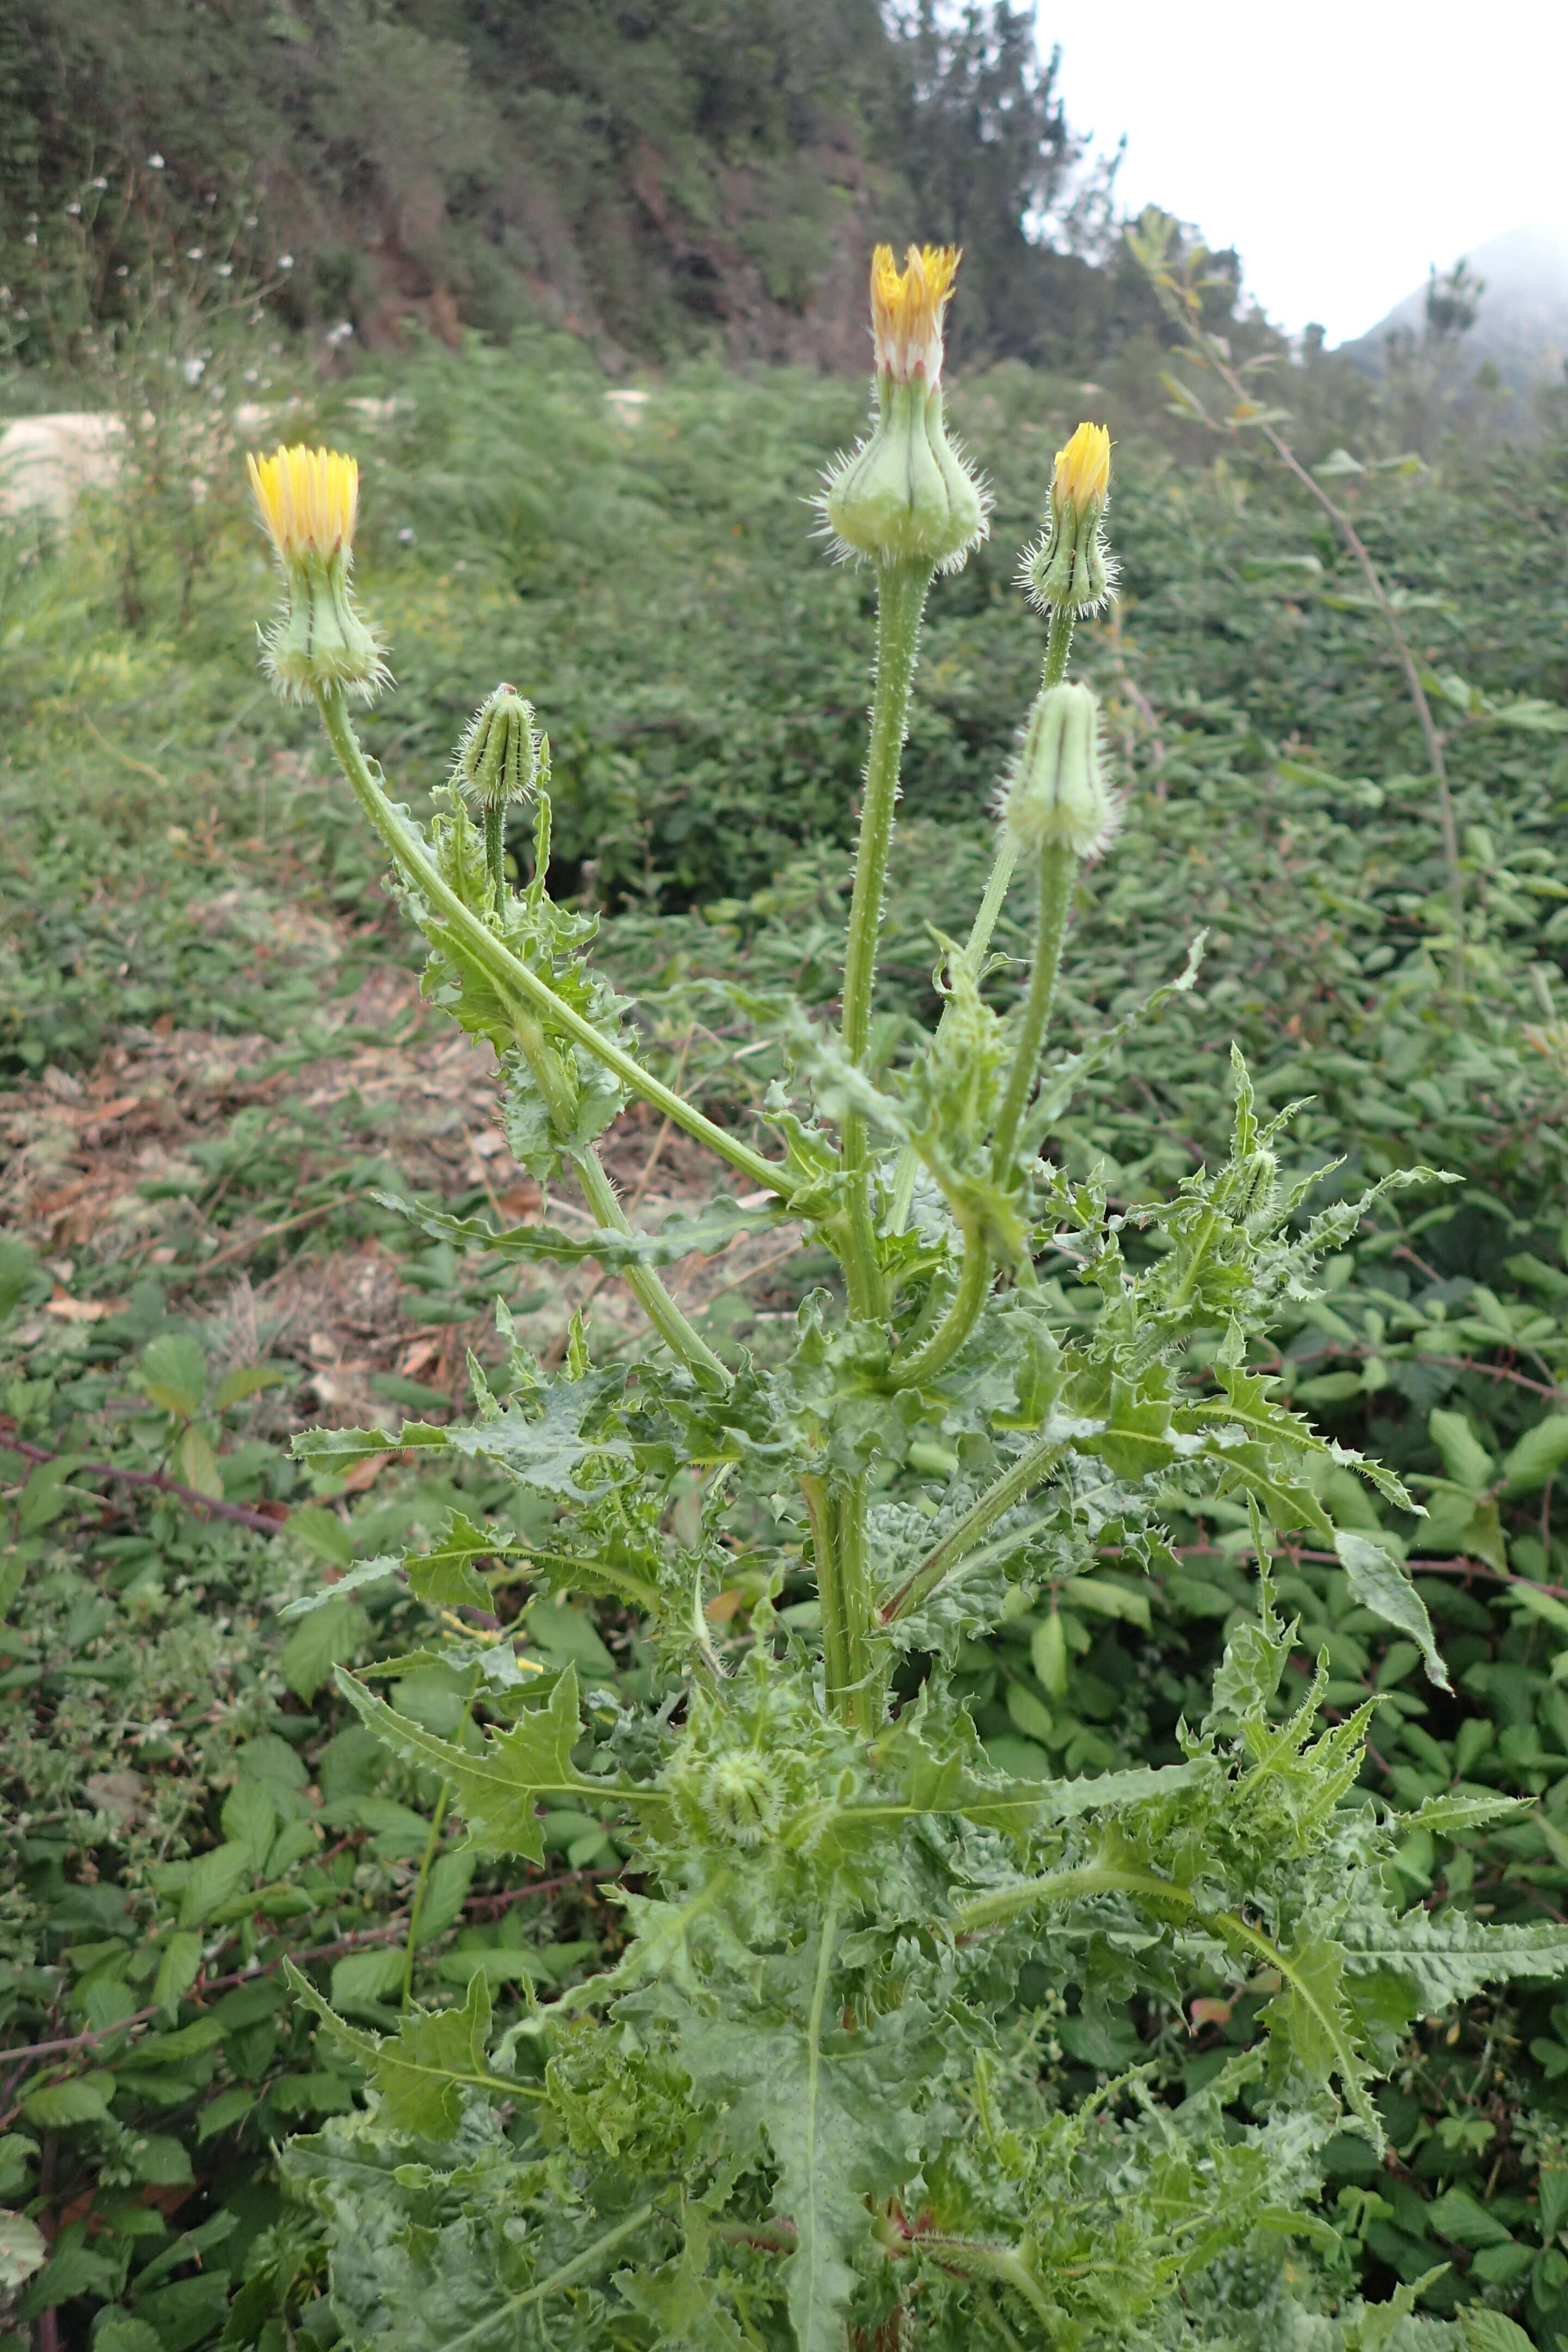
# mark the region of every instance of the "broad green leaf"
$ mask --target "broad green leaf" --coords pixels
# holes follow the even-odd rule
[[[8,1317],[26,1297],[36,1274],[36,1261],[32,1251],[16,1237],[0,1234],[0,1322]]]
[[[231,1839],[194,1861],[184,1886],[178,1925],[186,1929],[197,1927],[239,1891],[254,1874],[256,1866],[250,1843]]]
[[[40,2087],[23,2098],[19,2111],[24,2121],[36,2128],[52,2130],[108,2120],[109,2109],[102,2076],[93,2078],[75,2077]]]
[[[250,2113],[256,2103],[256,2095],[248,2086],[237,2085],[223,2092],[199,2107],[196,2119],[198,2142],[204,2144],[207,2139],[233,2127]]]
[[[1519,2324],[1501,2313],[1477,2302],[1465,2305],[1456,2316],[1464,2352],[1535,2352],[1534,2341]]]
[[[299,1620],[278,1658],[278,1670],[287,1685],[303,1701],[308,1701],[338,1665],[355,1655],[368,1630],[364,1613],[346,1599],[335,1599]]]
[[[1533,1426],[1515,1444],[1502,1463],[1502,1473],[1510,1487],[1517,1492],[1531,1492],[1545,1485],[1568,1461],[1568,1414],[1551,1414]]]
[[[1452,1688],[1435,1642],[1426,1608],[1402,1564],[1385,1546],[1356,1530],[1335,1529],[1333,1543],[1355,1601],[1415,1642],[1423,1656],[1428,1679],[1444,1691]]]
[[[171,1464],[174,1475],[184,1485],[198,1494],[216,1499],[222,1499],[225,1492],[221,1471],[211,1443],[200,1428],[191,1424],[182,1431],[174,1449]]]
[[[321,1505],[306,1504],[291,1511],[281,1530],[314,1557],[339,1570],[348,1570],[353,1562],[354,1549],[352,1532],[337,1512]]]
[[[1450,1479],[1473,1495],[1481,1495],[1490,1486],[1496,1472],[1493,1458],[1478,1438],[1466,1413],[1436,1409],[1428,1415],[1428,1429]]]
[[[1463,2186],[1452,2186],[1434,2200],[1426,2210],[1429,2226],[1441,2235],[1471,2248],[1511,2243],[1510,2232],[1504,2223]]]
[[[221,1822],[226,1839],[244,1844],[249,1852],[252,1875],[262,1874],[276,1830],[277,1808],[262,1782],[244,1777],[237,1783],[225,1801]]]
[[[268,1388],[292,1385],[297,1374],[279,1367],[258,1364],[234,1369],[221,1380],[215,1393],[215,1405],[220,1412]]]
[[[205,1355],[196,1341],[186,1334],[170,1333],[154,1339],[143,1349],[141,1359],[142,1392],[154,1404],[182,1419],[192,1420],[200,1412],[207,1379]]]
[[[19,2212],[0,2209],[0,2292],[15,2290],[40,2268],[47,2258],[47,2245],[36,2223]]]
[[[176,1931],[170,1937],[162,1952],[153,1990],[152,2000],[172,2018],[176,2013],[181,1999],[195,1979],[202,1958],[202,1938],[195,1933]]]

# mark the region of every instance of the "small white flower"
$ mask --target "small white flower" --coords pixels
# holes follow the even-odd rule
[[[155,152],[147,158],[147,167],[157,172],[165,168],[164,158],[160,152]]]

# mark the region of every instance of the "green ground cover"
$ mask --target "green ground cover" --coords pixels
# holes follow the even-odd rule
[[[540,1869],[475,1865],[427,1774],[391,1762],[332,1697],[329,1668],[404,1648],[408,1604],[375,1584],[294,1619],[278,1613],[321,1576],[498,1507],[478,1465],[436,1481],[390,1447],[367,1477],[313,1477],[287,1459],[291,1428],[458,1409],[467,1345],[492,1361],[498,1289],[545,1346],[580,1302],[607,1350],[623,1341],[615,1286],[539,1282],[414,1235],[374,1194],[415,1187],[464,1213],[494,1206],[485,1071],[431,1026],[372,853],[304,725],[261,693],[250,656],[270,577],[229,469],[213,491],[194,583],[177,531],[141,536],[135,625],[126,623],[125,505],[105,498],[57,542],[19,526],[0,536],[1,1050],[8,1075],[3,1213],[4,1770],[20,1863],[0,1910],[0,2200],[46,2227],[51,2256],[17,2294],[12,2337],[121,2352],[334,2341],[317,2220],[279,2190],[277,2143],[354,2103],[358,2073],[280,1989],[289,1952],[347,2014],[384,2028],[407,1995],[454,2004],[479,1968],[501,2012],[615,1946],[615,1832],[586,1814],[551,1817]],[[1234,1039],[1269,1108],[1309,1097],[1288,1135],[1290,1171],[1336,1162],[1330,1197],[1415,1165],[1463,1176],[1389,1196],[1279,1332],[1283,1388],[1334,1437],[1383,1456],[1429,1507],[1418,1521],[1344,1480],[1335,1507],[1409,1559],[1449,1664],[1450,1697],[1310,1549],[1279,1563],[1300,1666],[1326,1647],[1338,1711],[1379,1697],[1365,1786],[1406,1806],[1454,1786],[1530,1801],[1487,1837],[1412,1836],[1397,1864],[1405,1895],[1501,1923],[1568,1912],[1568,1538],[1553,1526],[1554,1479],[1568,1460],[1568,1020],[1560,1009],[1568,890],[1558,835],[1568,789],[1568,449],[1447,453],[1429,472],[1338,478],[1430,672],[1458,817],[1466,929],[1458,973],[1432,782],[1398,670],[1330,526],[1246,447],[1202,468],[1146,433],[1120,449],[1113,515],[1124,601],[1080,641],[1130,798],[1121,841],[1089,878],[1064,976],[1068,1033],[1124,1012],[1208,932],[1203,982],[1092,1076],[1058,1136],[1067,1167],[1131,1202],[1222,1153],[1231,1108],[1213,1079]],[[869,591],[813,546],[805,489],[858,421],[858,386],[693,373],[618,404],[563,344],[411,362],[386,387],[405,405],[374,425],[333,394],[307,420],[363,455],[363,596],[390,634],[398,688],[366,732],[400,791],[427,793],[464,715],[503,676],[531,695],[551,734],[559,822],[556,885],[605,908],[605,948],[651,1044],[690,1088],[765,1090],[768,1055],[740,1061],[721,979],[826,994],[842,928],[867,697]],[[1383,2103],[1396,2161],[1340,2140],[1325,2213],[1373,2294],[1427,2277],[1422,2309],[1509,2315],[1542,2346],[1568,2336],[1568,2008],[1525,1986],[1413,2023]],[[896,1066],[934,1009],[929,920],[986,870],[989,803],[1035,679],[1040,635],[1010,578],[1079,390],[1010,368],[961,385],[953,407],[996,490],[993,541],[933,599],[894,872],[877,1053]],[[973,1717],[995,1760],[1025,1774],[1167,1760],[1255,1587],[1245,1511],[1215,1496],[1145,1576],[1120,1559],[963,1656]],[[1070,2095],[1138,2058],[1191,2092],[1248,2037],[1270,1987],[1228,2002],[1055,2021],[1052,2066]],[[633,1691],[648,1668],[613,1604],[526,1604],[532,1654]],[[708,1268],[688,1300],[713,1345],[754,1344],[797,1302],[758,1251]],[[686,1199],[701,1179],[654,1125],[626,1124],[616,1172]],[[450,1692],[411,1676],[398,1704],[445,1733]],[[1048,1274],[1064,1325],[1089,1312],[1065,1259]]]

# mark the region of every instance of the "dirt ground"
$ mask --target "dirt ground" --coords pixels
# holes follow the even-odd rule
[[[495,1056],[422,1003],[412,974],[384,967],[333,1013],[343,1047],[304,1064],[268,1038],[156,1025],[125,1033],[82,1077],[54,1067],[12,1091],[0,1110],[0,1223],[35,1245],[58,1285],[40,1314],[87,1322],[114,1313],[140,1278],[157,1276],[174,1312],[196,1327],[216,1369],[260,1360],[298,1368],[300,1384],[274,1408],[341,1424],[395,1422],[397,1410],[369,1386],[374,1375],[397,1375],[465,1402],[467,1352],[496,1358],[493,1306],[461,1321],[431,1316],[426,1290],[405,1278],[407,1261],[428,1246],[413,1227],[402,1250],[374,1235],[333,1243],[331,1227],[344,1223],[345,1170],[375,1154],[405,1194],[451,1204],[481,1191],[499,1227],[548,1214],[552,1223],[592,1225],[580,1200],[563,1187],[549,1197],[512,1160],[495,1117]],[[653,1228],[676,1206],[689,1212],[723,1184],[712,1156],[637,1105],[605,1139],[604,1158],[636,1223]],[[559,1351],[573,1308],[584,1307],[596,1355],[641,1319],[625,1285],[590,1264],[567,1270],[535,1265],[502,1278],[523,1337],[543,1356]],[[689,1259],[666,1276],[685,1310],[696,1315],[736,1292],[761,1316],[790,1310],[769,1293],[769,1276],[799,1244],[787,1228],[741,1237],[712,1259]],[[277,1158],[279,1190],[243,1181],[267,1155]],[[474,1254],[453,1283],[477,1284],[481,1260]],[[365,1029],[396,1042],[353,1042]]]

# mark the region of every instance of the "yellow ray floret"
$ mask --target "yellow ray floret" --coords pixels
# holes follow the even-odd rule
[[[1054,488],[1058,498],[1070,500],[1080,519],[1092,502],[1103,505],[1108,491],[1111,442],[1107,428],[1084,421],[1056,457]]]
[[[356,517],[359,478],[357,460],[336,451],[279,446],[272,457],[247,456],[247,474],[264,524],[281,559],[313,553],[325,560],[340,551],[346,556],[351,550]]]
[[[923,370],[928,387],[940,381],[942,358],[942,320],[961,257],[959,248],[910,246],[902,271],[897,267],[891,247],[879,245],[873,253],[870,279],[877,373],[900,382],[910,382],[917,369]]]

